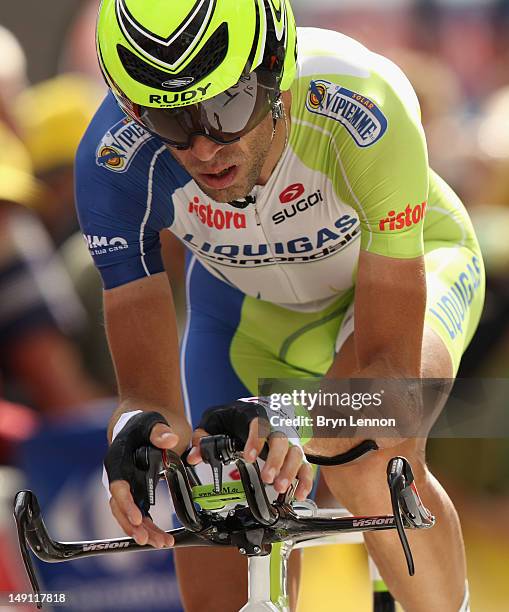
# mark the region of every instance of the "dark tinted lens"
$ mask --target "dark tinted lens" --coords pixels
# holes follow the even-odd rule
[[[194,132],[199,131],[199,124],[193,121],[193,113],[188,109],[155,109],[147,107],[141,107],[140,112],[140,119],[142,123],[148,130],[171,144],[179,144],[183,145],[187,143],[190,135]]]
[[[207,135],[219,142],[226,143],[233,142],[251,130],[263,120],[272,107],[279,94],[276,78],[270,71],[260,70],[241,78],[235,86],[205,102],[175,109],[158,109],[147,107],[139,108],[139,121],[150,131],[159,136],[170,144],[181,145],[189,145],[193,135]]]

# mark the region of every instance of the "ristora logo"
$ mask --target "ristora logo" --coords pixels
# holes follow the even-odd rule
[[[218,230],[228,230],[233,229],[237,230],[246,229],[246,215],[240,212],[236,212],[229,210],[224,211],[218,208],[213,208],[211,204],[206,205],[202,203],[197,195],[189,204],[188,209],[189,213],[195,215],[202,224]]]
[[[295,183],[286,188],[280,195],[279,198],[281,203],[284,204],[290,203],[303,195],[305,191],[304,185],[300,183]]]
[[[338,85],[325,80],[310,81],[310,86],[306,100],[306,107],[309,112],[330,118],[342,124],[347,130],[358,146],[363,147],[371,146],[383,137],[387,129],[388,124],[387,119],[375,103],[369,98]]]
[[[116,172],[125,172],[129,167],[132,161],[144,143],[151,138],[150,134],[132,120],[124,118],[113,126],[103,137],[96,151],[96,164],[107,169]]]
[[[403,212],[397,212],[393,209],[387,213],[387,217],[379,221],[379,227],[380,231],[390,231],[399,230],[410,227],[419,223],[424,219],[426,211],[427,202],[422,202],[422,203],[414,207],[407,205]]]

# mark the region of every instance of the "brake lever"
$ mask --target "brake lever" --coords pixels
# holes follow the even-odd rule
[[[391,502],[397,531],[406,557],[409,574],[413,576],[415,572],[415,568],[412,553],[405,532],[405,526],[411,528],[431,528],[435,523],[435,518],[424,505],[419,495],[415,485],[413,472],[410,463],[403,457],[394,457],[389,463],[387,469],[387,475],[391,498]]]
[[[151,445],[139,448],[135,451],[134,458],[136,467],[142,474],[143,484],[139,483],[133,487],[134,491],[134,500],[144,515],[151,518],[149,512],[151,506],[155,505],[155,492],[158,482],[164,474],[163,469],[163,458],[161,449]]]
[[[402,491],[406,488],[406,477],[410,475],[413,483],[413,474],[408,472],[409,465],[405,458],[399,457],[395,457],[389,461],[387,469],[387,476],[391,499],[392,509],[398,534],[406,559],[409,575],[412,576],[415,574],[415,567],[411,550],[406,536],[402,519],[399,499]]]
[[[223,466],[232,463],[240,457],[240,452],[236,450],[236,445],[234,440],[228,436],[224,435],[214,435],[205,437],[200,440],[200,451],[203,461],[211,466],[214,484],[214,493],[219,494],[222,492],[223,477]]]

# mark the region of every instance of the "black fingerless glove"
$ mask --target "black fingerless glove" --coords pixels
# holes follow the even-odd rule
[[[203,413],[200,421],[197,427],[203,429],[212,435],[218,435],[222,434],[227,435],[234,439],[239,449],[244,448],[246,442],[249,434],[250,423],[256,418],[260,418],[260,436],[268,436],[270,429],[270,425],[267,416],[266,410],[261,404],[254,402],[237,401],[230,404],[209,408]],[[267,444],[259,455],[262,459],[266,458],[268,449]]]
[[[150,475],[147,469],[141,469],[137,464],[136,451],[143,447],[151,447],[155,449],[149,440],[153,427],[159,423],[168,424],[164,416],[157,412],[143,412],[131,417],[112,442],[105,457],[104,464],[110,484],[118,480],[123,480],[128,482],[135,502],[145,516],[149,515],[150,506],[153,501],[155,487],[158,479]],[[151,490],[150,489],[150,477],[152,477]]]

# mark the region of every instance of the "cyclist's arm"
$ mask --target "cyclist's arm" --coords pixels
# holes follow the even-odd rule
[[[176,448],[182,451],[190,440],[191,430],[185,419],[179,387],[178,350],[175,317],[171,294],[160,253],[160,232],[173,224],[172,186],[176,187],[178,180],[167,168],[164,159],[166,149],[150,139],[140,148],[131,153],[131,164],[126,163],[121,172],[114,171],[101,159],[99,142],[108,141],[107,129],[118,130],[125,122],[112,97],[108,95],[80,144],[76,161],[76,202],[80,224],[91,254],[103,280],[106,327],[119,385],[120,405],[110,423],[110,440],[113,426],[123,412],[141,411],[162,413],[171,427],[159,422],[150,430],[150,442],[160,448]],[[172,539],[159,529],[148,517],[144,517],[133,499],[127,479],[115,477],[110,487],[112,513],[126,534],[134,537],[139,544],[170,545]],[[113,451],[123,449],[120,443]]]
[[[185,418],[179,383],[178,344],[175,315],[170,287],[165,273],[160,273],[104,291],[104,302],[106,330],[117,377],[120,403],[111,420],[108,435],[111,442],[113,428],[122,413],[138,410],[159,412],[165,417],[171,428],[159,422],[151,429],[150,442],[160,448],[172,448],[181,453],[190,442],[191,428]],[[156,547],[171,546],[174,541],[147,517],[143,517],[132,496],[128,482],[120,479],[110,484],[111,497],[110,506],[113,514],[123,530],[140,544],[149,544]]]
[[[170,287],[165,273],[161,273],[104,291],[104,302],[106,329],[110,348],[116,371],[120,401],[119,407],[112,417],[108,432],[110,441],[113,428],[122,413],[137,410],[156,411],[165,416],[172,430],[180,438],[176,450],[182,452],[190,441],[191,428],[186,419],[180,390],[178,341],[175,311]]]
[[[420,376],[421,364],[421,351],[426,299],[426,289],[424,269],[424,261],[422,256],[410,259],[395,259],[363,251],[360,256],[355,299],[355,328],[354,337],[357,362],[357,370],[351,375],[361,378],[416,378]],[[338,366],[334,363],[328,375],[332,377],[338,374]]]
[[[355,375],[361,377],[419,377],[426,298],[423,227],[427,205],[429,184],[429,167],[426,143],[416,96],[403,74],[386,59],[373,55],[374,76],[365,83],[366,91],[360,92],[382,105],[376,109],[379,122],[387,127],[385,133],[371,144],[361,147],[340,128],[337,138],[343,138],[342,158],[332,163],[349,162],[343,166],[348,176],[349,196],[352,206],[358,213],[361,224],[361,251],[356,279],[354,340],[357,364]],[[337,368],[333,367],[331,374],[337,373]]]

